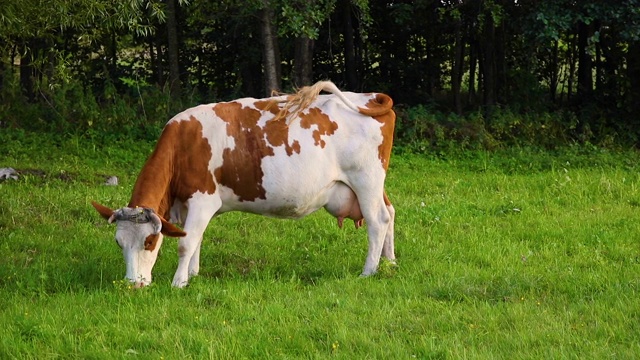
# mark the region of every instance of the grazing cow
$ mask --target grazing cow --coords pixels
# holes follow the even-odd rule
[[[394,262],[394,210],[383,188],[392,145],[395,117],[390,96],[378,93],[365,94],[342,92],[331,82],[323,81],[302,89],[295,94],[261,99],[246,98],[228,102],[196,106],[177,115],[167,123],[152,154],[146,162],[135,184],[128,206],[116,211],[92,201],[96,210],[110,223],[117,222],[116,241],[122,249],[126,264],[126,278],[138,287],[148,285],[152,280],[151,272],[164,236],[180,237],[178,247],[179,262],[172,284],[178,288],[187,285],[189,277],[198,274],[200,249],[203,233],[211,219],[218,214],[235,210],[282,218],[301,218],[323,207],[336,218],[340,227],[346,217],[354,220],[357,228],[366,221],[369,246],[362,276],[376,273],[381,255]],[[184,231],[171,223],[182,224]],[[322,90],[331,95],[319,95]]]

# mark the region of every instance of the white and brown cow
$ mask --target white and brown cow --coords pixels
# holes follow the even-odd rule
[[[204,231],[211,219],[218,214],[235,210],[283,218],[301,218],[323,207],[337,218],[341,227],[344,218],[354,219],[357,228],[366,220],[369,245],[363,275],[376,273],[381,255],[394,262],[394,210],[383,189],[391,151],[395,119],[391,97],[378,93],[367,94],[340,92],[332,82],[324,81],[302,89],[295,94],[263,99],[246,98],[228,102],[196,106],[177,115],[167,123],[154,150],[138,177],[128,206],[115,210],[93,202],[95,209],[110,222],[117,222],[116,239],[122,249],[126,264],[126,278],[139,287],[151,283],[151,272],[164,236],[180,237],[178,248],[179,262],[172,284],[177,287],[185,287],[190,276],[198,275],[200,248]],[[170,223],[182,223],[184,231]],[[318,95],[323,90],[332,95]]]

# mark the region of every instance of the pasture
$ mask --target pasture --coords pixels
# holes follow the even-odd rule
[[[383,263],[377,276],[359,278],[367,248],[365,229],[355,230],[350,220],[340,230],[335,219],[322,210],[300,221],[279,220],[238,213],[225,214],[213,220],[204,236],[201,259],[201,274],[184,290],[169,287],[177,264],[176,239],[166,238],[154,271],[154,284],[136,292],[124,281],[124,263],[111,227],[89,206],[92,199],[113,207],[125,206],[138,173],[153,143],[119,143],[97,146],[85,140],[15,132],[0,134],[0,167],[18,168],[21,178],[0,183],[0,359],[37,359],[72,358],[91,359],[239,359],[246,358],[529,359],[636,358],[640,350],[640,155],[633,151],[613,151],[582,147],[550,152],[522,149],[459,153],[443,157],[393,154],[387,181],[387,191],[396,209],[396,250],[399,268]],[[106,176],[119,176],[119,186],[103,186]]]

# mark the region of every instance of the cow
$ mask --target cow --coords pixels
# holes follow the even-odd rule
[[[178,266],[171,285],[178,287],[187,286],[190,277],[198,274],[203,233],[214,216],[230,211],[240,211],[280,218],[301,218],[323,207],[336,218],[341,228],[345,219],[353,219],[357,228],[366,223],[368,239],[368,250],[362,275],[367,276],[376,273],[381,256],[395,264],[394,243],[394,225],[395,211],[384,189],[384,185],[392,147],[395,119],[392,99],[385,94],[341,92],[331,81],[321,81],[311,86],[303,87],[293,94],[280,95],[262,99],[247,98],[198,106],[183,111],[167,122],[154,150],[145,163],[135,183],[129,203],[126,207],[115,210],[93,201],[92,205],[108,223],[116,223],[116,241],[122,250],[126,265],[126,278],[137,288],[149,285],[163,236],[178,237]]]

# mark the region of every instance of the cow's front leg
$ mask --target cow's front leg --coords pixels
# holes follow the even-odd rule
[[[187,235],[179,239],[178,246],[178,266],[172,282],[172,286],[181,288],[187,285],[189,277],[197,274],[199,270],[199,256],[202,237],[207,225],[215,213],[221,207],[221,199],[215,195],[201,195],[193,195],[189,200],[188,206],[189,210],[185,223],[184,229]]]
[[[193,234],[195,230],[190,230],[185,237],[179,239],[178,250],[178,266],[172,282],[173,287],[182,288],[188,284],[190,266],[189,266],[198,247],[199,237],[189,236],[189,234]]]
[[[192,276],[197,276],[199,272],[199,267],[200,253],[202,242],[202,237],[201,237],[198,243],[198,245],[189,263],[188,274],[189,278],[194,277]]]

